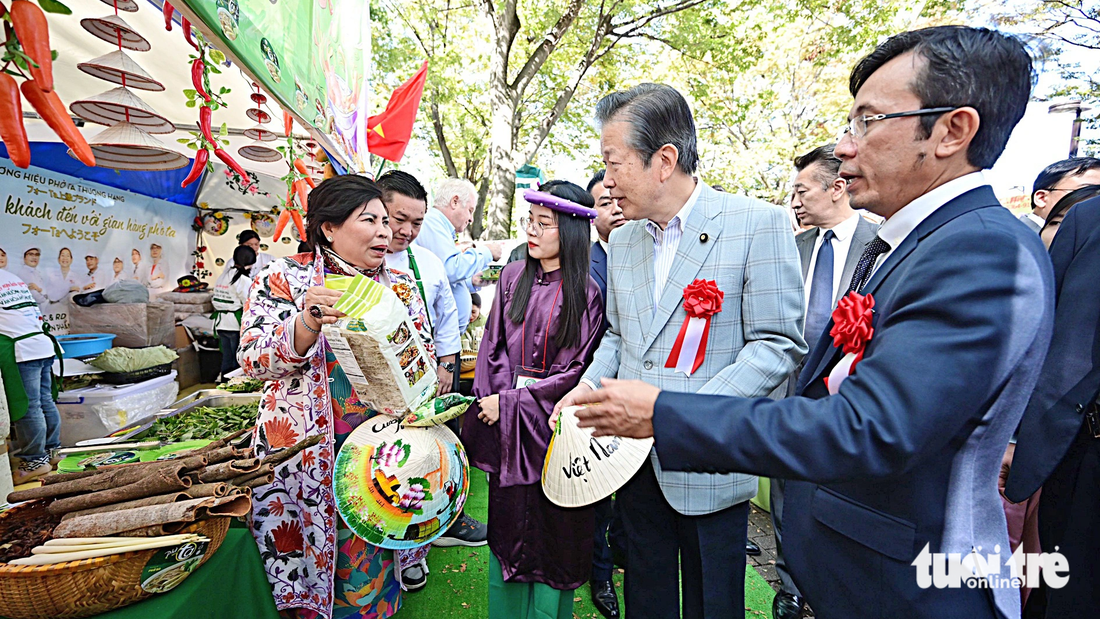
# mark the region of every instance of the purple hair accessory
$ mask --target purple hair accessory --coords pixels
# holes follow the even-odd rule
[[[523,197],[528,203],[544,206],[553,210],[575,216],[590,219],[594,219],[598,216],[596,210],[557,196],[543,192],[529,189],[524,191]]]

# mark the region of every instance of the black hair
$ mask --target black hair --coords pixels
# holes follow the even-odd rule
[[[321,226],[326,223],[341,225],[359,209],[372,200],[381,199],[382,191],[375,183],[366,177],[355,175],[343,175],[324,180],[311,191],[309,197],[309,209],[306,222],[307,242],[313,247],[327,247],[331,244],[326,240]]]
[[[233,261],[236,272],[232,278],[230,283],[235,283],[242,276],[247,276],[250,272],[252,267],[256,262],[256,253],[252,248],[245,245],[238,245],[233,252]]]
[[[595,173],[588,183],[586,190],[590,194],[594,186],[598,183],[602,183],[605,177],[606,169],[601,169]]]
[[[253,239],[260,240],[260,235],[255,231],[250,229],[246,229],[239,234],[237,238],[239,246]]]
[[[312,253],[313,249],[309,243],[305,241],[299,241],[297,248],[297,253]]]
[[[961,26],[938,26],[901,33],[888,39],[857,64],[850,75],[850,93],[855,96],[871,75],[892,59],[910,52],[925,61],[910,81],[910,89],[919,99],[922,108],[950,107],[971,107],[977,110],[980,120],[979,128],[968,148],[966,161],[980,169],[991,168],[1003,151],[1013,128],[1024,115],[1034,77],[1031,59],[1022,43],[1017,39],[994,30]],[[939,115],[920,116],[920,139],[928,139]]]
[[[558,326],[555,342],[559,348],[571,347],[580,343],[582,320],[588,304],[587,294],[590,262],[591,223],[589,219],[554,211],[559,235],[559,261],[562,274],[562,312],[557,322]],[[525,320],[528,303],[540,261],[527,254],[525,270],[517,282],[508,311],[508,318],[516,325]],[[592,196],[577,185],[567,181],[555,180],[541,185],[539,190],[593,209],[594,203]]]
[[[1072,207],[1081,202],[1100,195],[1100,185],[1085,185],[1084,186],[1070,192],[1059,200],[1052,208],[1045,220],[1044,227],[1048,226],[1057,216],[1065,214]]]
[[[381,175],[376,182],[383,194],[382,199],[384,203],[388,203],[394,193],[400,194],[412,199],[423,202],[427,205],[427,192],[421,183],[412,175],[406,172],[398,170],[390,170]]]
[[[826,191],[839,176],[839,170],[842,162],[834,154],[835,145],[827,144],[816,148],[805,154],[794,158],[794,164],[799,173],[812,165],[819,164],[819,168],[814,176]]]
[[[1062,160],[1051,164],[1042,170],[1036,178],[1034,182],[1030,198],[1032,209],[1037,208],[1034,197],[1035,193],[1042,190],[1050,190],[1067,177],[1080,175],[1090,170],[1100,169],[1100,159],[1089,157],[1079,157]]]
[[[472,291],[471,295],[471,302],[473,306],[482,307],[482,300],[479,293],[473,292]]]
[[[644,83],[624,91],[618,91],[606,96],[596,104],[596,121],[601,127],[614,120],[621,120],[633,127],[627,140],[629,146],[639,154],[645,168],[649,168],[653,155],[665,145],[673,145],[678,151],[677,167],[686,174],[694,174],[699,161],[696,131],[690,107],[680,92],[668,85],[649,83]]]

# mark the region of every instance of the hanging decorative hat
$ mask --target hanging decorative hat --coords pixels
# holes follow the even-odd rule
[[[386,417],[377,417],[360,425],[348,436],[337,457],[333,478],[337,508],[349,528],[368,543],[388,549],[405,549],[424,545],[438,538],[458,519],[467,496],[469,484],[469,470],[465,451],[455,435],[446,426],[418,427],[403,427],[396,418],[385,422]]]
[[[119,87],[72,103],[70,109],[73,114],[89,122],[106,125],[112,125],[123,120],[149,133],[158,134],[172,133],[176,130],[175,125],[160,115],[126,87]]]
[[[166,147],[163,143],[131,123],[120,122],[96,135],[89,143],[96,158],[97,167],[128,170],[140,170],[144,171],[177,169],[188,165],[189,159],[182,154]],[[70,148],[69,155],[74,155]]]
[[[111,15],[100,18],[84,18],[80,23],[86,30],[104,41],[135,51],[149,51],[151,47],[150,43],[125,22],[122,18],[116,15]]]
[[[120,49],[91,60],[77,64],[78,68],[88,74],[112,83],[125,85],[132,88],[150,91],[165,91],[164,85],[153,78],[124,52]]]
[[[264,111],[258,108],[250,108],[246,110],[246,115],[252,120],[260,124],[266,124],[271,121],[271,115]]]
[[[580,429],[574,412],[582,407],[564,407],[561,412],[545,458],[541,481],[544,493],[549,500],[559,506],[571,508],[589,505],[609,496],[631,479],[649,457],[653,439],[634,439],[619,437],[594,437],[592,428]]]
[[[246,130],[243,132],[244,136],[256,141],[265,142],[273,141],[277,139],[277,135],[273,132],[267,130],[262,127],[257,125],[257,126]]]
[[[138,6],[135,0],[101,0],[103,3],[114,7],[121,11],[128,12],[138,12]]]
[[[281,160],[284,157],[277,151],[259,141],[257,141],[240,148],[237,152],[244,158],[260,162],[272,162]]]

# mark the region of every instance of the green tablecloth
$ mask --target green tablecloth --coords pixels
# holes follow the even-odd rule
[[[264,571],[258,548],[247,528],[235,524],[228,532],[223,543],[214,556],[176,588],[168,593],[157,595],[127,607],[96,616],[97,619],[192,619],[196,617],[207,619],[275,619],[279,618]]]

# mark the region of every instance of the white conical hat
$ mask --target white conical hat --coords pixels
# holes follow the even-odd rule
[[[182,168],[189,163],[189,159],[180,153],[166,148],[164,144],[138,127],[126,122],[122,122],[104,130],[88,142],[95,156],[97,167],[130,170],[169,170]]]
[[[244,136],[259,142],[267,142],[277,140],[277,134],[274,133],[265,129],[261,126],[257,125],[257,126],[247,129],[243,132]]]
[[[119,87],[72,103],[70,109],[73,114],[89,122],[110,126],[120,122],[127,122],[149,133],[160,134],[167,134],[175,131],[175,126],[166,118],[162,116],[126,87]]]
[[[401,426],[399,418],[377,415],[361,423],[346,439],[337,456],[333,478],[337,509],[350,530],[368,543],[388,549],[405,549],[424,545],[440,537],[459,517],[468,494],[469,472],[465,451],[455,435],[445,426],[419,428]]]
[[[645,462],[653,445],[653,439],[634,439],[619,437],[594,437],[592,428],[580,428],[575,413],[580,407],[567,407],[562,409],[544,463],[541,482],[544,493],[550,501],[560,506],[570,508],[586,506],[610,496],[629,481]]]
[[[81,26],[97,37],[114,45],[137,51],[149,51],[151,46],[148,40],[138,33],[118,15],[109,15],[101,18],[86,18],[81,20]],[[118,38],[121,33],[121,40]]]
[[[260,162],[272,162],[277,161],[283,158],[279,152],[261,142],[257,141],[242,147],[237,151],[241,156],[247,159]]]
[[[100,0],[105,4],[116,7],[118,10],[128,12],[138,12],[138,6],[135,0]]]
[[[123,77],[125,77],[125,85],[137,89],[152,91],[165,91],[164,85],[153,78],[144,69],[122,50],[116,50],[107,54],[77,65],[79,69],[95,77],[117,84],[123,84]]]

